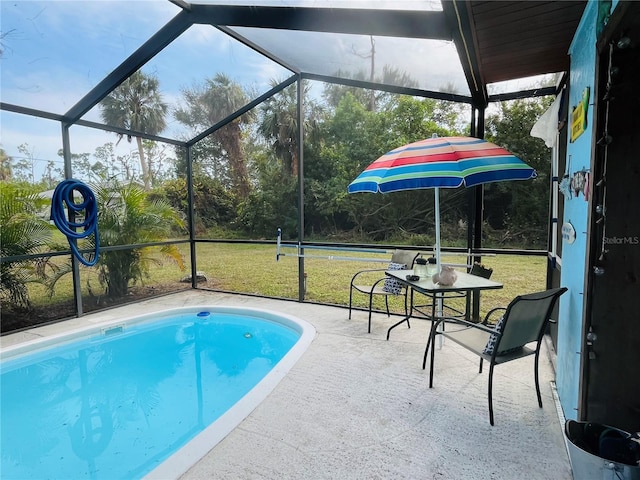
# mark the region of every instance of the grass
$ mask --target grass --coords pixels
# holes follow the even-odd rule
[[[209,243],[198,243],[196,247],[196,270],[205,272],[209,280],[206,288],[281,298],[298,299],[298,259],[293,248],[282,249],[285,254],[277,263],[275,246],[264,245]],[[391,254],[353,253],[336,250],[316,250],[306,249],[304,265],[307,276],[305,300],[327,304],[348,305],[350,280],[355,272],[367,269],[379,269],[383,270],[369,275],[370,282],[384,277],[383,271]],[[481,315],[496,306],[505,306],[516,295],[544,289],[546,276],[546,258],[539,256],[498,255],[483,258],[483,264],[494,269],[492,279],[504,284],[504,289],[482,292]],[[190,272],[181,270],[173,263],[163,259],[161,264],[153,266],[149,278],[144,281],[145,286],[157,285],[183,287],[178,281]],[[58,283],[53,299],[48,297],[44,288],[35,284],[30,287],[31,299],[35,306],[64,301],[73,298],[70,274]],[[99,289],[95,269],[83,267],[80,271],[83,295],[88,294],[87,281],[95,294]],[[400,297],[391,299],[390,306],[394,312],[399,313],[403,310],[403,301]],[[367,296],[354,294],[354,304],[360,308],[366,308],[368,304]],[[443,262],[460,263],[466,260],[461,256],[443,256]],[[180,245],[188,265],[189,246]],[[377,299],[374,307],[381,310],[385,307],[382,299]],[[380,263],[366,259],[378,259],[386,262]],[[357,257],[363,260],[343,259]]]
[[[210,278],[215,278],[219,289],[237,292],[298,299],[298,258],[294,257],[295,249],[289,248],[284,250],[286,255],[276,262],[274,246],[261,245],[198,244],[196,256],[198,260],[197,269],[206,272]],[[307,275],[305,300],[326,304],[348,305],[350,280],[355,272],[367,269],[385,269],[390,254],[353,254],[332,250],[307,250],[305,252],[304,264]],[[482,292],[481,314],[496,306],[505,306],[516,295],[544,289],[546,278],[546,257],[500,255],[486,258],[482,262],[495,270],[492,279],[504,284],[504,289]],[[354,305],[363,308],[368,305],[367,296],[354,294]],[[466,261],[464,256],[443,256],[443,263],[460,263]],[[376,258],[386,262],[340,260],[346,257]],[[398,298],[393,301],[391,306],[396,313],[403,310],[403,302]],[[372,281],[385,276],[381,271],[369,275],[368,279]],[[381,310],[384,306],[383,299],[377,299],[375,307]],[[335,259],[320,258],[330,256]]]
[[[151,264],[149,278],[144,279],[139,285],[152,287],[153,286],[176,284],[183,277],[189,273],[190,256],[188,246],[180,245],[180,250],[182,251],[187,268],[183,271],[173,262],[160,256],[155,257],[156,263]],[[53,296],[49,297],[47,289],[44,285],[36,283],[29,284],[29,291],[31,302],[36,307],[73,300],[73,290],[72,275],[69,273],[60,279],[56,284]],[[103,289],[100,285],[97,273],[97,268],[80,266],[80,277],[81,291],[84,299],[90,296],[89,289],[96,295],[103,293]],[[52,258],[53,262],[59,265],[70,262],[70,257],[61,256]]]

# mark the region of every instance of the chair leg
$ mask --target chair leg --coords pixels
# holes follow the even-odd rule
[[[430,347],[432,339],[432,336],[433,322],[429,333],[425,350],[423,358],[422,370],[423,368],[423,371],[426,367],[426,362]]]
[[[434,321],[433,320],[427,341],[427,342],[423,358],[423,363],[422,365],[423,371],[426,367],[426,363],[427,357],[430,347],[435,341],[435,335],[434,333],[437,328],[437,323],[439,322]]]
[[[482,373],[483,365],[483,359],[481,356],[479,364],[479,373]]]
[[[352,300],[353,288],[350,288],[349,306],[349,312],[348,319],[351,319],[352,304]]]
[[[408,289],[405,289],[404,298],[404,307],[405,317],[408,317]]]
[[[437,330],[436,322],[432,323],[431,342],[431,348],[430,365],[429,384],[429,388],[432,388],[433,384],[434,360],[435,362],[435,337]]]
[[[405,311],[405,316],[407,320],[407,327],[411,329],[410,322],[410,314],[412,313],[413,309],[413,296],[414,292],[412,288],[411,291],[411,297],[410,299],[411,311],[409,311],[408,296],[408,288],[405,292],[405,303],[404,307]]]
[[[471,292],[467,292],[465,297],[465,320],[469,321],[471,317]]]
[[[390,314],[388,302],[388,295],[385,295],[385,304],[386,308],[387,316],[390,317]]]
[[[368,326],[368,333],[371,333],[371,328],[372,310],[372,306],[373,296],[371,293],[369,296],[369,307]]]
[[[538,347],[535,354],[534,369],[534,374],[536,390],[539,407],[542,408],[542,401],[540,388],[539,383],[539,374],[538,370],[539,358],[539,350],[540,344],[538,344]]]
[[[492,403],[492,387],[493,379],[494,363],[492,362],[490,366],[488,385],[488,398],[489,412],[490,426],[494,426],[493,404]]]
[[[425,369],[427,356],[429,349],[431,350],[430,363],[429,384],[429,388],[432,388],[433,384],[433,377],[435,354],[435,336],[437,332],[438,324],[439,322],[433,320],[431,327],[423,359],[423,369]]]

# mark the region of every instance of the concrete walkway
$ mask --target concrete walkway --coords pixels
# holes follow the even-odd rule
[[[434,388],[428,389],[428,372],[420,368],[430,322],[414,320],[411,329],[401,326],[394,330],[389,341],[385,340],[386,330],[393,321],[382,314],[374,315],[372,334],[367,334],[366,312],[356,312],[350,321],[346,309],[200,291],[189,291],[65,322],[72,326],[112,319],[126,311],[126,316],[190,304],[240,305],[277,311],[300,317],[314,325],[318,334],[309,349],[269,396],[227,437],[183,475],[182,479],[374,479],[513,480],[518,479],[563,480],[572,478],[561,426],[552,390],[553,370],[546,349],[541,356],[540,375],[544,408],[538,409],[533,378],[533,356],[495,368],[494,381],[495,427],[489,426],[487,402],[487,372],[478,375],[477,357],[448,341],[437,351]],[[2,347],[32,338],[35,331],[1,337]],[[47,335],[61,330],[60,324],[37,329],[37,335]]]

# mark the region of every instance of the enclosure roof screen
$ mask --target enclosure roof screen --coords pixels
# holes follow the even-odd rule
[[[70,123],[101,121],[96,106],[112,91],[137,70],[157,77],[164,97],[172,107],[183,90],[219,72],[261,95],[275,84],[295,74],[309,79],[463,102],[485,107],[495,92],[503,95],[529,88],[539,88],[557,83],[556,77],[547,76],[568,70],[567,48],[584,9],[585,1],[504,1],[494,2],[447,0],[287,0],[229,1],[137,0],[43,1],[1,1],[2,35],[0,44],[2,109],[17,111],[16,106],[48,113]],[[186,134],[170,122],[161,134],[172,139]],[[510,81],[531,77],[531,84]]]

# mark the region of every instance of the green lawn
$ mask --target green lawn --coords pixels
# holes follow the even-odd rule
[[[293,248],[282,249],[285,254],[277,263],[275,246],[242,244],[200,243],[196,245],[197,270],[205,272],[209,280],[206,288],[283,298],[298,299],[298,259]],[[320,303],[348,305],[350,279],[355,272],[365,269],[385,269],[386,263],[368,262],[365,258],[388,259],[391,254],[379,254],[343,252],[332,250],[306,249],[304,262],[307,281],[306,300]],[[546,257],[534,256],[497,255],[484,257],[483,264],[494,269],[493,279],[506,285],[501,289],[482,293],[481,314],[496,306],[505,306],[515,295],[545,289]],[[189,272],[181,270],[174,264],[165,260],[152,267],[150,278],[144,281],[144,286],[185,287],[178,281]],[[43,287],[34,285],[30,288],[32,302],[37,306],[72,299],[71,276],[69,275],[59,282],[53,299],[48,298]],[[81,272],[83,295],[88,293],[88,282],[95,296],[98,286],[94,269],[82,267]],[[354,295],[354,303],[359,307],[367,307],[367,298],[363,295]],[[464,256],[443,256],[443,262],[460,263],[465,261]],[[403,304],[400,298],[394,298],[391,303],[393,310],[400,313]],[[188,265],[189,255],[188,245],[180,245]],[[382,271],[368,277],[372,281],[385,275]],[[382,309],[384,304],[382,299],[377,299],[376,308]],[[356,257],[364,260],[340,260],[340,257]],[[321,258],[333,255],[334,259]]]
[[[290,248],[282,250],[292,256],[283,256],[276,263],[274,246],[211,244],[197,244],[197,269],[203,271],[217,283],[216,288],[238,292],[298,299],[298,258],[294,257],[295,249]],[[388,260],[390,254],[374,254],[346,253],[334,250],[312,250],[306,249],[304,262],[307,281],[306,300],[322,303],[348,305],[350,280],[355,272],[366,269],[385,269],[386,263],[344,260],[339,257],[367,257]],[[541,256],[522,256],[501,255],[485,258],[482,263],[494,269],[493,279],[506,285],[503,289],[482,293],[481,311],[485,312],[494,307],[506,305],[515,295],[544,289],[546,276],[546,258]],[[443,262],[460,263],[465,261],[465,256],[443,256]],[[354,296],[354,303],[360,307],[368,306],[366,295]],[[397,298],[393,305],[394,311],[402,311],[403,303]],[[383,272],[371,274],[369,279],[373,281],[384,276]],[[375,305],[382,310],[384,304],[381,298]],[[333,260],[313,257],[335,256]]]

